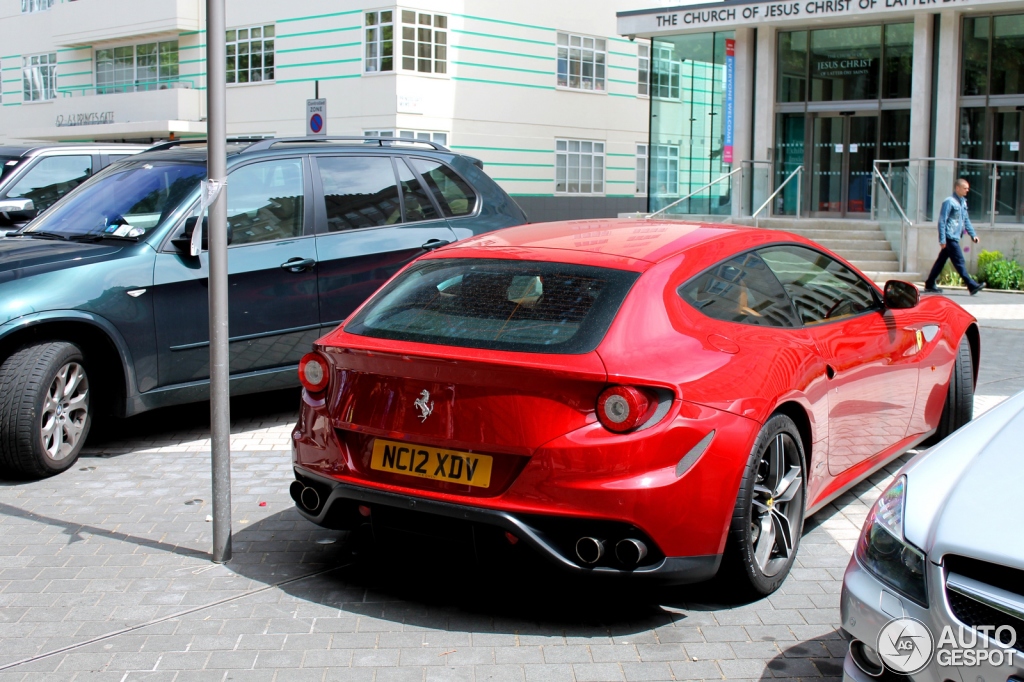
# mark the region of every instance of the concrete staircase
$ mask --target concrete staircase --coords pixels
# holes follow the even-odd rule
[[[808,238],[835,252],[852,263],[875,281],[882,282],[889,279],[920,280],[920,273],[900,272],[899,262],[881,228],[880,223],[871,221],[809,218],[776,217],[759,219],[758,225],[763,228],[786,231]],[[753,226],[755,222],[749,218],[709,215],[705,216],[670,216],[682,220],[725,223]]]

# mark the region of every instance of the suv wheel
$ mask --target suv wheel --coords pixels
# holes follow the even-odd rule
[[[6,359],[0,367],[0,465],[21,473],[36,477],[45,477],[59,473],[71,467],[78,457],[91,425],[90,386],[83,354],[73,343],[55,341],[23,347]]]

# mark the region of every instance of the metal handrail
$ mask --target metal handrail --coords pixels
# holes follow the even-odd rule
[[[684,201],[700,193],[722,181],[730,178],[737,173],[743,172],[742,166],[734,170],[729,173],[718,178],[696,190],[649,215],[648,218],[652,218],[662,213]]]
[[[769,206],[771,202],[798,173],[802,175],[804,168],[802,164],[795,169],[790,174],[772,193],[765,201],[751,216],[755,221],[755,225],[757,225],[758,216],[765,208]],[[801,186],[798,181],[797,188],[798,194],[797,201],[796,217],[800,218],[800,190]]]
[[[882,175],[874,165],[873,170],[874,175],[880,183],[891,201],[896,208],[901,218],[900,256],[900,272],[905,271],[906,249],[906,227],[913,225],[889,186]]]

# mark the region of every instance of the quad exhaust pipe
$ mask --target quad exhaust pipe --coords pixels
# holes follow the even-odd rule
[[[581,562],[587,565],[591,565],[595,564],[603,557],[605,550],[604,540],[591,537],[581,537],[576,544],[576,553]]]
[[[627,538],[617,542],[614,547],[614,554],[619,563],[627,568],[635,568],[647,556],[648,550],[645,543],[639,539]],[[581,563],[590,566],[597,564],[604,557],[606,545],[605,540],[586,536],[580,538],[576,544],[576,554]]]
[[[626,538],[618,542],[615,547],[615,555],[619,562],[626,566],[631,568],[637,566],[647,555],[648,550],[644,542],[640,540],[631,538]]]
[[[321,502],[320,495],[314,488],[304,485],[299,481],[293,481],[289,491],[293,500],[309,512],[314,513],[319,509]]]

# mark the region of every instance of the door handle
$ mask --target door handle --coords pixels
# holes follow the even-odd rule
[[[420,247],[425,251],[430,251],[452,243],[450,240],[430,239]]]
[[[295,257],[281,264],[282,269],[297,273],[302,272],[311,268],[316,264],[316,260],[311,258],[303,258]]]

